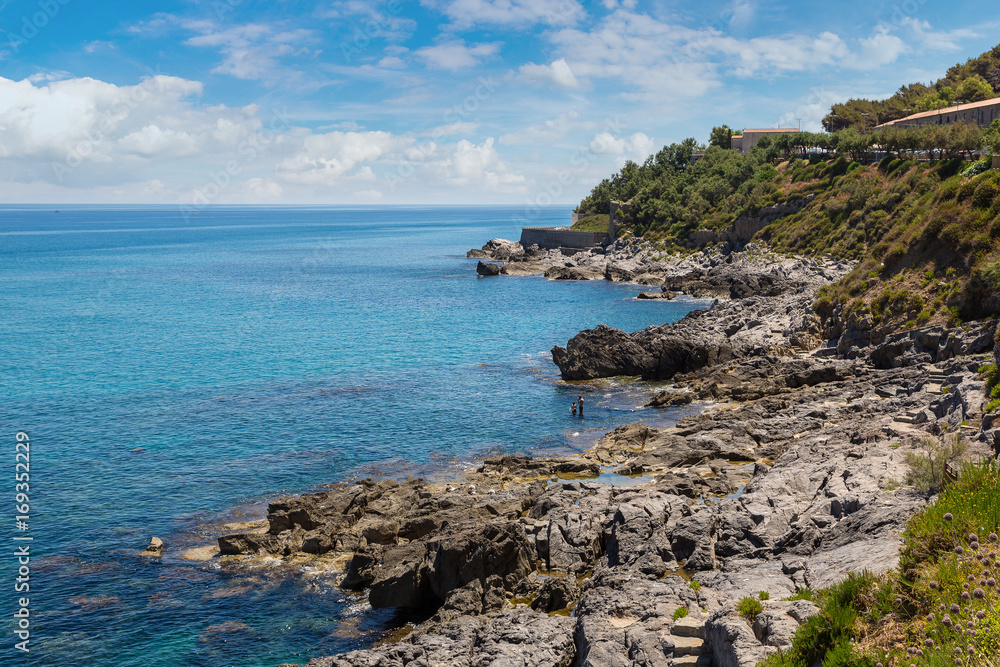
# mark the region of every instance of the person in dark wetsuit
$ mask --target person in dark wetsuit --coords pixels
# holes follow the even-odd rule
[[[577,403],[573,401],[571,408],[571,412],[574,417],[577,413]]]

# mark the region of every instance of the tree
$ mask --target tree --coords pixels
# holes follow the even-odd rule
[[[725,124],[719,127],[713,127],[710,135],[709,144],[711,146],[717,146],[724,149],[730,149],[733,132],[729,126]]]
[[[962,103],[974,102],[993,98],[994,94],[992,86],[982,76],[974,75],[964,80],[958,87],[957,94],[957,100]]]
[[[987,130],[982,134],[982,145],[988,149],[992,155],[1000,155],[1000,118],[993,121]]]

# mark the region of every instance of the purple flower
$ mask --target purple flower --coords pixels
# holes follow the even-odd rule
[[[938,590],[939,584],[938,586],[938,582],[932,580],[928,583],[929,587],[933,590]]]
[[[949,628],[953,626],[953,622],[950,616],[946,614],[942,619],[942,623],[945,627],[949,627]]]
[[[985,596],[985,591],[981,588],[977,587],[973,592],[973,596],[977,599],[983,599]]]
[[[923,644],[927,647],[933,647],[934,643],[933,639],[929,638],[927,638]]]
[[[958,604],[954,603],[950,604],[950,609],[951,613],[955,613],[955,614],[959,613],[961,609]]]
[[[976,551],[979,549],[980,545],[978,541],[972,541],[970,544],[970,548],[974,551]]]
[[[929,613],[926,618],[927,621],[929,622],[933,622],[935,618],[934,614],[933,613]]]
[[[945,514],[943,518],[944,518],[945,521],[950,522],[953,520],[953,516],[950,512]]]
[[[994,543],[998,541],[998,537],[997,533],[993,532],[989,535],[989,538],[990,542],[994,542]]]
[[[968,538],[969,542],[978,542],[978,538],[977,534],[973,533],[974,534],[970,534]]]
[[[964,554],[964,548],[960,546],[955,546],[954,550],[956,554],[960,555]]]
[[[985,617],[985,612],[982,610],[980,610],[976,612],[976,618],[980,620],[984,619]]]
[[[994,577],[989,577],[986,582],[988,587],[993,587],[996,585],[996,581]]]

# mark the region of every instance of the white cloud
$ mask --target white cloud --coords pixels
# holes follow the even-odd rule
[[[336,185],[346,173],[367,162],[373,162],[393,151],[400,151],[412,143],[412,139],[397,137],[387,132],[336,132],[306,137],[302,151],[278,164],[276,172],[279,179],[286,182],[308,185]]]
[[[605,155],[624,156],[639,162],[645,160],[653,151],[655,144],[652,138],[641,132],[635,133],[629,137],[618,137],[609,132],[596,133],[589,145],[590,151],[596,155]]]
[[[570,111],[559,114],[556,118],[548,120],[542,123],[530,126],[521,130],[503,135],[499,140],[500,144],[509,145],[549,145],[564,137],[570,130],[580,114],[576,111]]]
[[[581,84],[574,75],[572,69],[563,57],[547,65],[539,65],[532,63],[527,63],[519,68],[519,73],[524,80],[537,84],[554,84],[559,87],[571,89],[581,88]]]
[[[525,28],[536,25],[559,26],[569,26],[577,24],[586,16],[586,12],[576,0],[420,0],[423,5],[442,12],[452,20],[456,27],[463,29],[486,24]]]
[[[313,32],[303,29],[276,31],[270,25],[250,24],[221,29],[211,22],[201,21],[191,21],[184,24],[189,30],[202,33],[187,40],[188,45],[218,49],[223,56],[223,61],[213,69],[214,73],[226,74],[241,79],[266,79],[281,76],[280,57],[293,55],[310,55],[311,51],[302,45],[312,39]]]
[[[102,51],[112,51],[117,49],[116,45],[110,41],[93,40],[83,45],[83,51],[88,54],[93,54]]]
[[[479,127],[479,123],[469,122],[457,121],[452,123],[434,128],[428,135],[432,137],[437,138],[460,135],[467,135],[475,133]]]
[[[186,132],[168,128],[164,129],[155,124],[151,124],[127,135],[118,141],[118,147],[124,154],[132,154],[147,158],[155,157],[162,159],[194,155],[199,152],[197,139]]]
[[[923,48],[936,51],[959,51],[965,48],[964,43],[981,36],[973,30],[965,29],[958,29],[950,31],[934,31],[930,23],[926,21],[921,21],[912,17],[905,17],[900,20],[900,26],[908,29],[912,34],[912,38]]]
[[[452,41],[446,43],[425,47],[417,50],[416,55],[424,61],[428,66],[439,69],[456,70],[476,66],[483,60],[499,53],[502,44],[496,43],[475,44],[467,47],[463,41]]]

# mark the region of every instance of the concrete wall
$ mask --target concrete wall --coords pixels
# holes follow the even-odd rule
[[[796,128],[791,128],[786,130],[778,130],[766,132],[756,132],[752,130],[744,130],[743,136],[739,143],[739,151],[744,154],[748,154],[753,147],[756,146],[760,139],[767,136],[775,139],[778,134],[794,134],[798,132]],[[735,142],[733,147],[736,148]]]
[[[523,247],[527,248],[534,244],[546,249],[565,247],[572,248],[586,248],[600,246],[606,235],[604,232],[592,232],[572,231],[568,228],[523,228],[521,235],[520,242]]]
[[[610,205],[608,238],[612,239],[616,238],[618,230],[624,228],[630,228],[633,221],[631,201],[626,202],[622,202],[611,200]]]

